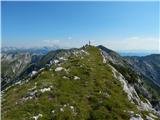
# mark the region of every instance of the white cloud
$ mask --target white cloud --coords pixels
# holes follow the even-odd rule
[[[44,40],[40,42],[40,45],[43,46],[57,46],[61,48],[73,48],[78,47],[76,48],[81,47],[86,44],[86,40],[80,40],[74,39],[74,41],[72,37],[67,37],[69,38],[58,40]]]
[[[136,40],[140,39],[140,38],[136,36],[132,36],[134,37],[130,37],[126,39],[132,40]]]
[[[158,48],[160,51],[160,47],[159,43],[160,45],[159,41],[160,39],[156,38],[149,38],[133,37],[129,37],[129,38],[117,40],[106,40],[98,41],[105,46],[114,50],[146,50],[151,51],[149,50],[154,50],[158,51]]]
[[[34,43],[34,41],[30,44],[20,45],[23,46],[27,46],[25,45],[31,46],[35,46],[33,45],[40,46],[57,46],[61,48],[66,48],[81,47],[86,44],[88,44],[88,41],[90,40],[92,45],[101,45],[99,44],[106,46],[108,48],[118,51],[122,50],[123,51],[137,50],[158,51],[158,49],[160,53],[160,39],[151,37],[140,37],[136,36],[125,38],[109,38],[102,40],[98,39],[88,39],[84,40],[76,39],[74,37],[74,39],[70,36],[65,39],[52,39],[42,40],[38,42]]]
[[[50,46],[54,45],[58,45],[60,42],[60,40],[43,40],[43,43]]]

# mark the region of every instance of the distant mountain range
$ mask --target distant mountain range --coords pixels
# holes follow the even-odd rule
[[[33,54],[45,54],[52,50],[54,50],[61,49],[57,46],[53,46],[51,47],[45,46],[47,47],[43,46],[45,47],[37,47],[25,48],[11,47],[2,47],[1,52],[4,53],[11,53],[22,52],[20,53],[24,52],[27,52]]]
[[[1,57],[2,73],[1,79],[2,93],[2,120],[7,120],[14,119],[18,120],[25,119],[44,119],[65,120],[63,119],[72,120],[111,120],[115,119],[120,120],[158,120],[160,116],[160,88],[159,83],[160,71],[160,55],[156,54],[143,57],[134,57],[122,56],[116,52],[101,45],[96,47],[90,45],[86,45],[80,48],[64,49],[51,49],[45,48],[41,50],[24,50],[15,49],[15,48],[9,50],[3,50]]]
[[[56,50],[61,49],[59,46],[55,46],[49,47],[50,46],[45,46],[43,47],[33,47],[27,48],[11,47],[2,47],[1,52],[5,53],[9,52],[7,53],[16,52],[21,52],[19,51],[24,52],[28,52],[36,54],[45,54],[52,50]],[[153,54],[160,54],[160,52],[158,51],[152,51],[154,50],[150,51],[143,50],[145,51],[139,50],[129,50],[123,51],[125,50],[121,51],[123,50],[119,51],[115,51],[118,53],[122,56],[145,56]]]
[[[156,54],[154,53],[158,54],[158,52],[117,52],[122,56],[137,56],[141,57],[142,56],[149,56],[147,55]],[[160,53],[159,52],[159,54],[160,54]]]
[[[160,51],[156,50],[149,50],[151,51],[147,50],[124,50],[122,51],[116,51],[122,56],[145,56],[153,54],[160,54]]]

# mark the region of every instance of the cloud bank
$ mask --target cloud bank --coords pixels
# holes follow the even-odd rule
[[[143,50],[150,51],[159,51],[160,53],[160,39],[156,38],[146,38],[134,37],[130,37],[128,38],[119,40],[115,39],[117,40],[104,40],[97,42],[99,43],[95,42],[95,44],[96,44],[100,43],[105,46],[111,49],[116,50],[131,51],[129,50],[141,51],[145,51]]]

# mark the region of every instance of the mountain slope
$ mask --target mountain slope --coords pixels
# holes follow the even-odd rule
[[[36,50],[38,49],[33,50],[29,49],[30,50],[26,49],[25,50],[21,49],[17,49],[14,51],[8,51],[2,52],[1,60],[1,64],[2,72],[1,77],[2,81],[1,82],[2,90],[20,80],[20,79],[29,78],[32,73],[32,71],[36,71],[43,67],[47,66],[50,62],[52,59],[56,58],[61,51],[66,51],[64,50],[60,50],[50,51],[50,52],[46,54],[37,54],[37,50],[40,53],[45,50],[41,49],[43,50],[40,49]]]
[[[104,56],[110,64],[116,68],[125,78],[130,84],[132,84],[138,93],[142,95],[141,97],[143,97],[147,98],[154,107],[156,109],[159,111],[160,109],[160,95],[159,90],[160,92],[160,87],[151,79],[145,75],[141,69],[145,67],[146,67],[146,72],[150,72],[148,75],[154,75],[152,72],[157,71],[157,69],[153,68],[153,71],[148,68],[151,68],[144,65],[140,66],[138,65],[144,62],[145,64],[146,59],[143,60],[143,57],[141,57],[141,61],[136,61],[138,62],[134,64],[130,64],[133,63],[129,61],[133,61],[135,60],[131,58],[138,58],[136,57],[122,57],[117,53],[101,45],[102,46],[98,46],[102,51],[104,55]],[[160,62],[159,56],[157,55],[151,55],[146,57],[151,63],[153,63],[158,66],[158,65]],[[139,69],[138,71],[135,67],[136,65]],[[158,71],[156,74],[157,75],[159,75]],[[155,79],[158,80],[160,79]],[[154,58],[152,57],[154,56]],[[112,54],[113,53],[115,54]]]
[[[160,55],[158,54],[154,54],[146,56],[141,57],[133,56],[127,56],[123,57],[121,56],[117,53],[101,45],[97,47],[102,50],[102,51],[106,59],[111,62],[119,66],[122,71],[123,68],[121,67],[126,67],[134,71],[139,75],[141,75],[142,78],[143,76],[147,83],[154,84],[160,91],[159,79],[160,81]]]
[[[19,77],[20,77],[23,72],[24,71],[25,71],[28,66],[35,63],[36,62],[40,60],[41,56],[42,55],[34,55],[28,52],[11,52],[7,53],[2,53],[1,58],[1,80],[2,78],[1,82],[2,90],[6,88],[8,86],[14,83],[20,79]]]
[[[135,70],[140,72],[149,79],[151,80],[160,87],[160,54],[151,54],[153,55],[149,55],[144,57],[125,57],[126,61],[127,59],[128,64],[132,65],[133,66]]]
[[[151,118],[158,119],[156,115],[158,115],[156,112],[145,98],[140,98],[133,85],[128,83],[127,79],[113,66],[107,62],[102,51],[95,47],[91,46],[86,46],[79,49],[69,51],[61,51],[58,57],[51,59],[49,66],[41,69],[30,78],[19,82],[9,87],[2,92],[2,120],[19,120],[23,119],[44,120],[52,119],[57,120],[111,120],[115,119],[122,120],[133,120],[137,119],[142,120],[142,118]]]
[[[39,64],[38,66],[37,63],[39,61],[41,61],[41,57],[48,53],[50,51],[56,50],[59,48],[56,46],[52,46],[54,47],[43,47],[29,48],[25,48],[7,47],[2,47],[1,52],[1,70],[2,68],[1,77],[1,82],[2,90],[6,88],[8,86],[14,83],[20,79],[26,78],[29,74],[31,74],[30,72],[35,69],[36,70],[40,68]]]
[[[105,47],[101,45],[97,46],[97,48],[101,49],[103,54],[104,54],[105,58],[108,58],[106,59],[113,62],[113,63],[122,65],[126,63],[123,62],[125,62],[121,56],[117,53],[116,52]]]
[[[1,83],[2,89],[6,87],[4,86],[8,86],[6,85],[8,84],[18,77],[25,68],[31,61],[32,57],[32,55],[28,53],[2,53],[1,58],[1,79],[2,79]]]

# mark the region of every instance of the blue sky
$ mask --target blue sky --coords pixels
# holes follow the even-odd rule
[[[2,2],[2,46],[30,47],[37,46],[48,46],[57,45],[61,47],[79,47],[85,44],[90,40],[95,45],[102,44],[112,49],[117,50],[159,50],[159,3],[157,2]]]

